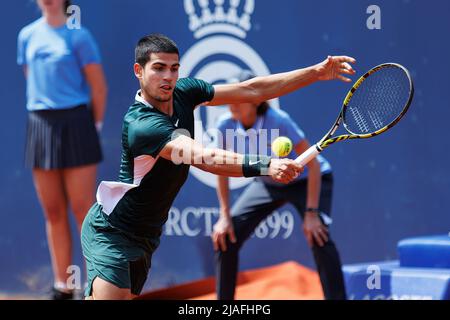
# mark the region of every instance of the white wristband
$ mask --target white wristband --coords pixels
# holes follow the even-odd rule
[[[100,133],[102,129],[103,125],[103,122],[101,121],[99,121],[95,123],[95,126],[98,133]]]

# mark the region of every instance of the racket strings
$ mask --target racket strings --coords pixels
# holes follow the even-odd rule
[[[354,93],[347,106],[344,117],[344,123],[347,130],[355,134],[366,134],[374,132],[386,126],[391,123],[401,114],[407,103],[411,91],[409,78],[403,69],[395,66],[388,66],[380,69],[365,79]]]
[[[360,112],[358,108],[352,107],[350,105],[349,109],[353,117],[355,123],[358,127],[361,132],[369,132],[370,130],[369,124],[368,124],[366,120]]]

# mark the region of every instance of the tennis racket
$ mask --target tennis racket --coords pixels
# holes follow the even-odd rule
[[[335,143],[350,139],[362,139],[371,138],[385,132],[398,123],[407,111],[412,101],[414,92],[413,81],[407,69],[401,65],[394,63],[386,63],[374,67],[357,80],[344,99],[343,106],[334,124],[329,131],[322,139],[296,158],[296,162],[304,165],[314,158],[326,148]],[[333,136],[341,123],[347,132],[346,134]]]

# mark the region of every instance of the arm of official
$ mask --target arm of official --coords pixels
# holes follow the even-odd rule
[[[224,176],[218,176],[217,195],[219,200],[220,206],[220,216],[218,220],[213,227],[213,231],[211,235],[213,246],[215,251],[219,250],[223,251],[227,251],[227,244],[226,237],[228,236],[231,242],[236,243],[236,237],[234,231],[229,204],[229,178]]]
[[[314,243],[321,247],[328,241],[328,231],[327,227],[323,225],[319,217],[319,211],[306,211],[304,214],[303,224],[302,228],[308,243],[312,247]],[[307,164],[308,170],[307,193],[307,197],[306,208],[311,208],[318,209],[321,189],[321,179],[320,164],[316,157]],[[310,146],[307,140],[303,139],[300,143],[295,146],[295,150],[297,154],[301,154],[309,148]]]
[[[101,131],[106,107],[107,87],[103,69],[101,64],[92,63],[86,65],[83,69],[86,79],[91,89],[91,99],[93,110],[93,115],[97,131]]]

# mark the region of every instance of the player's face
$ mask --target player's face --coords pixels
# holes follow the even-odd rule
[[[143,88],[146,92],[146,94],[157,101],[162,102],[170,101],[178,78],[179,65],[179,56],[174,53],[152,53],[149,61],[142,70],[142,77],[141,79]]]
[[[64,11],[64,6],[65,0],[38,0],[37,3],[42,12],[51,13],[58,13]]]
[[[256,119],[257,115],[257,106],[251,103],[242,103],[238,104],[233,104],[229,106],[230,111],[233,119],[242,123],[243,125],[248,126],[252,126],[254,123]]]

